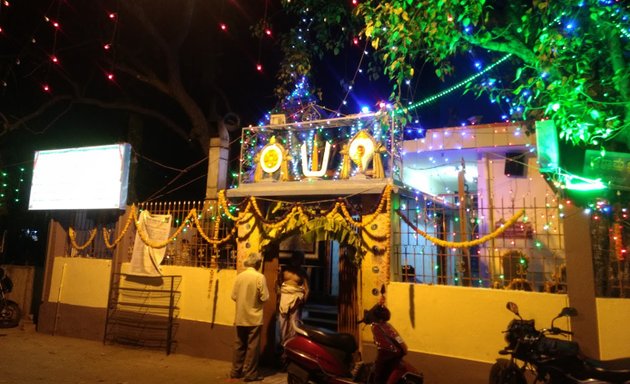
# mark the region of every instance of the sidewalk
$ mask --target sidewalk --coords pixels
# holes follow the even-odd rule
[[[239,380],[229,379],[230,362],[206,359],[176,354],[167,355],[162,351],[117,345],[105,345],[101,342],[60,336],[53,336],[36,332],[33,324],[23,324],[16,328],[0,329],[0,384],[36,384],[90,384],[94,383],[117,384],[182,383],[192,384],[229,383],[239,383]],[[260,369],[265,378],[262,384],[286,384],[286,375],[267,369]]]

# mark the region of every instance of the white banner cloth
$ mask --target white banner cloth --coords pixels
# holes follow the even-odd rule
[[[165,257],[166,247],[158,248],[153,248],[145,244],[140,237],[138,232],[142,231],[145,236],[153,243],[164,243],[168,238],[170,233],[172,217],[171,215],[153,215],[145,210],[140,213],[139,221],[138,225],[139,229],[136,233],[131,261],[129,274],[133,275],[148,276],[161,276],[162,273],[159,267]]]

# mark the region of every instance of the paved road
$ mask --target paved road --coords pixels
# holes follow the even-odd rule
[[[91,384],[95,383],[120,384],[184,383],[189,384],[235,383],[240,381],[229,378],[230,362],[199,358],[178,354],[167,355],[161,351],[142,349],[117,345],[105,345],[101,342],[60,336],[53,336],[36,332],[33,324],[24,324],[17,328],[0,329],[0,384]],[[286,384],[286,374],[263,368],[261,372],[265,377],[262,384]]]

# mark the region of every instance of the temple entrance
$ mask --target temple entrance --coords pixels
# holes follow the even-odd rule
[[[357,293],[357,275],[358,267],[348,260],[348,252],[353,252],[352,248],[345,246],[334,240],[317,241],[312,248],[312,252],[305,252],[304,268],[309,280],[310,294],[305,306],[302,318],[305,324],[338,332],[353,332],[357,318],[355,315],[358,307]],[[280,252],[280,268],[287,263],[291,254]]]
[[[264,309],[265,315],[265,323],[263,331],[263,360],[267,362],[277,361],[281,349],[278,344],[279,335],[277,315],[279,299],[279,292],[276,288],[281,280],[280,269],[287,264],[294,249],[305,253],[304,267],[309,280],[310,294],[304,309],[302,318],[305,324],[334,331],[351,333],[358,337],[358,330],[356,323],[358,310],[357,287],[358,266],[349,261],[348,254],[355,251],[350,247],[344,246],[335,240],[325,240],[308,243],[299,235],[294,235],[277,242],[270,243],[265,249],[265,260],[264,271],[271,296]]]
[[[339,273],[340,247],[338,242],[334,241],[319,241],[315,246],[314,252],[306,257],[304,267],[309,279],[310,295],[305,307],[303,319],[306,324],[337,331],[338,319]],[[281,258],[281,264],[284,262]]]

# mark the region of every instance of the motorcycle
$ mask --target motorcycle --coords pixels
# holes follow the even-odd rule
[[[11,300],[7,299],[5,294],[11,292],[13,285],[12,281],[9,276],[5,273],[4,269],[0,267],[0,328],[9,328],[18,326],[21,316],[21,311],[18,304]]]
[[[510,359],[498,359],[491,369],[489,379],[489,384],[527,384],[527,377],[535,376],[533,383],[564,384],[630,384],[630,358],[626,358],[604,361],[597,360],[585,357],[580,352],[579,343],[550,336],[571,336],[573,333],[554,326],[554,321],[562,317],[570,317],[577,316],[577,309],[570,307],[566,307],[551,321],[551,328],[536,330],[534,320],[526,320],[522,318],[515,303],[507,302],[507,308],[519,318],[511,320],[505,333],[505,339],[508,344],[499,354],[504,355],[510,355]]]
[[[374,363],[355,362],[352,357],[359,347],[353,335],[346,333],[338,333],[301,324],[293,324],[297,334],[289,339],[284,343],[284,359],[287,364],[288,384],[321,383],[339,384],[344,383],[376,383],[380,384],[407,383],[423,384],[423,375],[403,359],[407,351],[406,345],[393,327],[389,323],[390,313],[383,302],[376,305],[369,310],[364,310],[364,318],[358,322],[370,325],[378,353]]]

